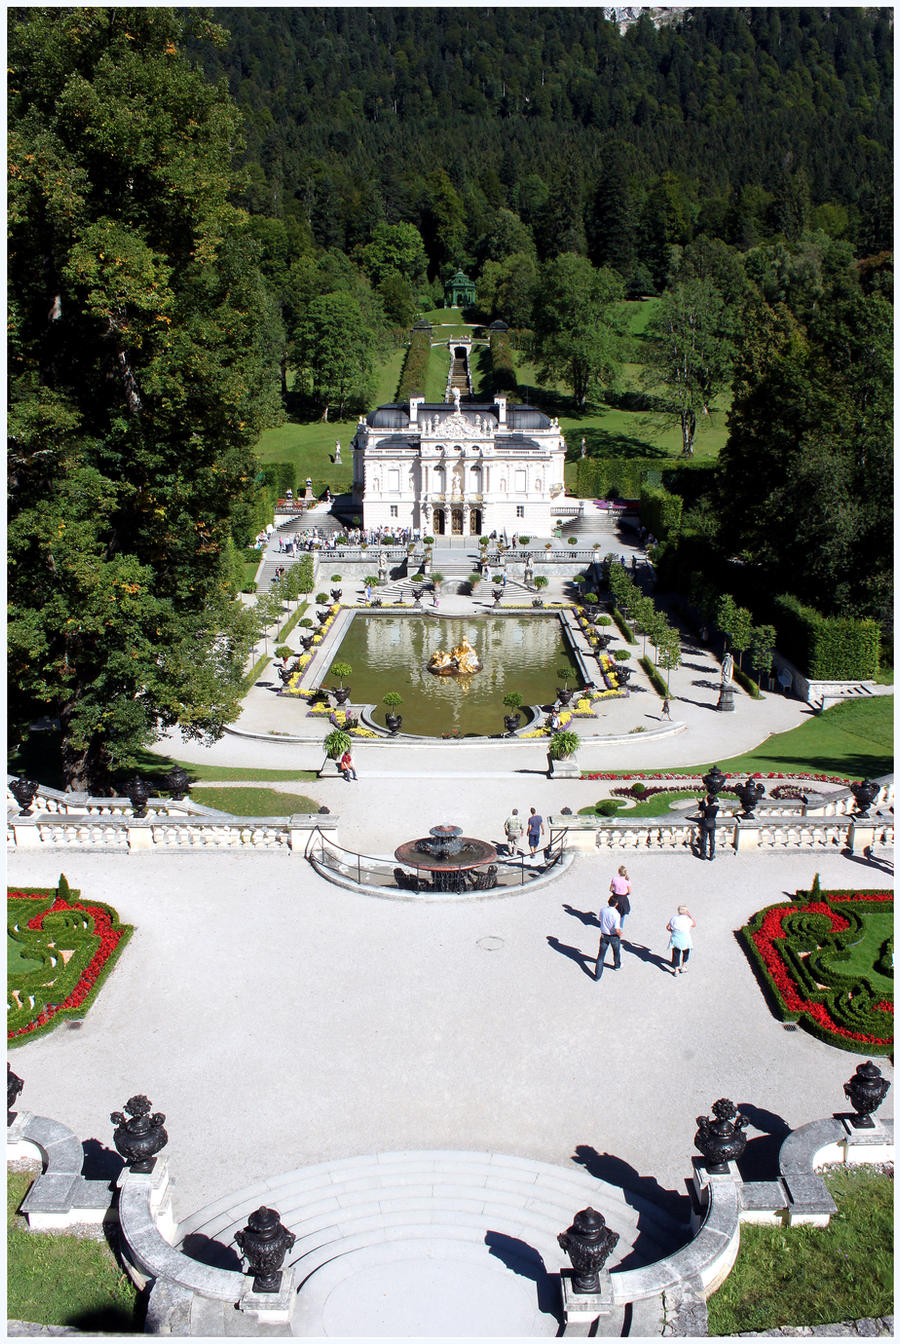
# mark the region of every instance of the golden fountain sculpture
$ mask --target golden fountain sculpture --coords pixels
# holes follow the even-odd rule
[[[449,653],[442,649],[437,650],[431,657],[428,663],[428,671],[439,676],[453,675],[464,676],[480,671],[482,665],[473,646],[464,638],[457,646],[453,647]]]

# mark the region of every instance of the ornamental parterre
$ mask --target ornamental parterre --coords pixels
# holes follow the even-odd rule
[[[790,902],[771,906],[757,913],[740,931],[741,942],[768,993],[774,1013],[784,1021],[794,1021],[824,1041],[858,1053],[889,1054],[893,1049],[893,941],[890,927],[877,928],[894,915],[892,891],[821,891],[817,877],[811,892],[798,892]]]
[[[8,939],[19,946],[27,965],[21,967],[11,955],[8,964],[8,1044],[13,1047],[49,1030],[65,1017],[83,1018],[134,929],[120,923],[117,912],[108,905],[78,901],[79,891],[70,889],[63,875],[56,889],[8,889]]]

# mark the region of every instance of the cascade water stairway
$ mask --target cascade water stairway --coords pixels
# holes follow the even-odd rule
[[[210,1263],[236,1268],[235,1234],[258,1205],[273,1207],[297,1239],[285,1262],[294,1266],[298,1297],[290,1333],[309,1336],[344,1335],[556,1336],[561,1320],[556,1276],[566,1260],[556,1241],[579,1209],[591,1205],[621,1237],[607,1268],[653,1263],[690,1239],[689,1228],[643,1197],[597,1179],[583,1171],[498,1153],[457,1151],[411,1151],[337,1159],[271,1177],[201,1209],[178,1226],[178,1245]],[[228,1333],[228,1314],[221,1303],[209,1303],[210,1333]]]

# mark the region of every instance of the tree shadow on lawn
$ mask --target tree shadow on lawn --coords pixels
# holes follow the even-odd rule
[[[875,779],[893,772],[893,760],[890,755],[880,756],[849,753],[836,761],[834,756],[808,754],[800,748],[795,755],[770,754],[763,745],[759,750],[759,761],[750,767],[764,775],[768,772],[798,773],[798,769],[807,771],[811,774],[818,773],[841,776],[853,779]],[[727,761],[721,767],[727,770]]]
[[[576,426],[574,433],[582,435],[585,439],[589,458],[612,456],[626,458],[644,458],[657,459],[662,464],[677,465],[677,460],[648,441],[614,430],[605,430],[594,425],[584,427],[583,430]],[[570,431],[573,441],[568,444],[567,461],[577,461],[580,457],[580,442],[574,442],[574,434]],[[576,414],[569,414],[564,418],[577,421],[580,417]]]

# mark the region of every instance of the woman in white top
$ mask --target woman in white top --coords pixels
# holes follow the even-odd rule
[[[671,949],[673,974],[678,975],[686,971],[692,945],[691,929],[697,926],[686,905],[679,905],[677,912],[668,923],[667,928],[670,933],[669,949]]]

